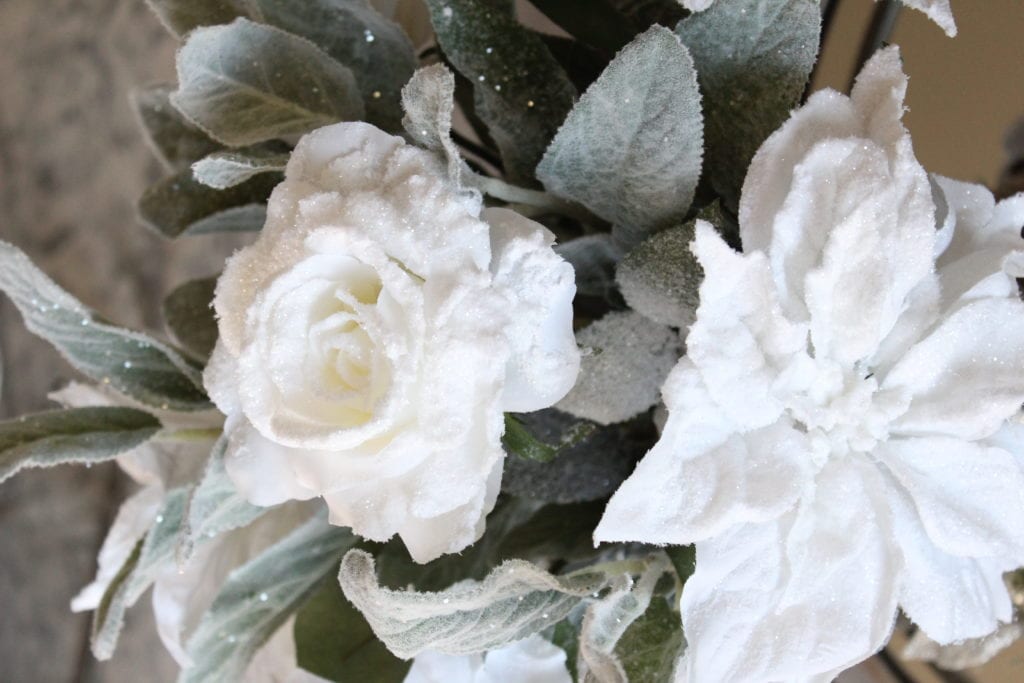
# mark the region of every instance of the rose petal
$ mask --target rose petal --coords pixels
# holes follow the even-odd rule
[[[546,228],[510,210],[494,208],[483,211],[482,217],[491,227],[492,270],[495,286],[501,288],[508,301],[510,319],[506,331],[511,347],[503,397],[503,410],[513,412],[528,412],[538,410],[556,403],[572,388],[579,370],[580,356],[573,334],[573,300],[575,288],[573,267],[550,248],[555,238]]]
[[[807,335],[805,326],[792,324],[783,314],[775,294],[767,261],[762,253],[742,255],[735,252],[724,242],[711,225],[701,221],[697,226],[693,249],[705,271],[705,277],[700,289],[700,305],[686,341],[688,356],[704,377],[708,392],[726,416],[742,428],[755,428],[769,425],[777,420],[783,409],[783,404],[776,395],[776,386],[790,367],[806,358]]]
[[[805,500],[800,509],[769,523],[744,525],[697,545],[697,570],[684,586],[680,609],[689,648],[681,665],[689,682],[726,681],[830,680],[841,670],[877,651],[889,637],[895,618],[899,556],[889,544],[890,524],[885,503],[876,499],[879,475],[869,463],[851,458],[829,465],[819,474],[814,497]]]
[[[307,500],[316,496],[317,492],[302,485],[290,465],[286,448],[265,438],[243,418],[232,417],[225,426],[225,432],[228,436],[228,443],[225,455],[225,469],[238,491],[252,504],[262,506],[274,506],[289,500]]]
[[[894,389],[906,392],[912,399],[909,410],[892,424],[893,432],[904,435],[946,434],[974,441],[994,433],[1006,418],[1016,413],[1024,398],[1024,302],[1007,299],[984,299],[967,303],[947,316],[935,330],[905,353],[883,380],[882,389]]]
[[[1024,469],[1014,456],[1000,448],[982,445],[948,437],[921,437],[889,440],[880,450],[879,457],[910,496],[929,538],[941,550],[960,557],[991,558],[1011,558],[1024,565]]]
[[[954,556],[940,549],[932,542],[910,497],[894,482],[889,494],[893,511],[896,537],[904,558],[905,577],[900,595],[900,604],[905,613],[932,639],[942,644],[983,636],[993,631],[1000,621],[1005,622],[1012,618],[1012,604],[1001,574],[1012,567],[1003,562]]]

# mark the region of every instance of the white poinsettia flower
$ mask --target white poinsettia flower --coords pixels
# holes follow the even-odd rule
[[[212,399],[228,416],[226,469],[239,490],[257,506],[322,495],[330,511],[330,521],[381,542],[398,533],[419,563],[463,549],[480,536],[499,489],[504,453],[501,443],[505,413],[545,409],[564,396],[575,380],[580,360],[571,325],[575,287],[572,267],[552,251],[553,236],[542,226],[506,209],[481,209],[480,197],[452,185],[444,168],[433,155],[364,123],[342,123],[317,130],[301,138],[269,203],[267,222],[258,240],[232,257],[219,281],[215,299],[220,337],[204,379]]]
[[[566,652],[536,634],[502,648],[470,655],[456,656],[427,651],[415,657],[404,683],[573,683],[566,665]]]
[[[1024,308],[1013,281],[1023,251],[1024,198],[995,203],[985,190],[939,179],[934,193],[901,122],[906,84],[897,49],[886,49],[868,61],[850,97],[829,90],[817,93],[765,142],[748,169],[739,214],[744,254],[734,252],[707,223],[699,224],[693,248],[705,271],[697,318],[687,337],[688,352],[662,387],[669,416],[660,440],[611,499],[594,539],[696,545],[697,565],[680,598],[688,649],[678,675],[688,681],[827,680],[880,648],[889,637],[898,605],[933,639],[941,643],[984,636],[1012,616],[1001,573],[1024,564],[1024,439],[1011,421],[1024,401]]]

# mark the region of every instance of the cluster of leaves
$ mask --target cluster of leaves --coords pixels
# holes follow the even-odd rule
[[[146,0],[180,41],[177,84],[145,88],[133,98],[140,120],[169,175],[145,191],[138,208],[144,223],[166,237],[258,230],[297,136],[333,121],[366,120],[445,157],[453,181],[542,221],[559,236],[559,251],[577,270],[576,315],[587,348],[579,386],[559,409],[507,417],[505,444],[510,453],[501,498],[481,541],[460,555],[416,566],[399,543],[369,544],[316,516],[231,573],[186,646],[194,663],[181,680],[237,680],[255,651],[293,614],[299,665],[331,681],[402,680],[411,657],[428,648],[454,654],[478,652],[539,632],[566,650],[577,680],[667,682],[684,646],[677,609],[679,589],[693,568],[692,549],[592,547],[590,537],[604,503],[656,437],[652,413],[661,381],[680,353],[679,331],[691,322],[702,272],[687,249],[697,217],[735,238],[735,211],[745,170],[756,149],[798,103],[817,54],[820,18],[817,0],[731,0],[689,17],[675,0],[534,0],[533,5],[563,31],[558,38],[519,24],[510,0],[426,0],[438,45],[424,52],[423,69],[403,31],[362,0]],[[126,406],[62,409],[0,424],[0,481],[24,467],[108,460],[156,438],[171,438],[158,415],[209,409],[200,374],[218,335],[209,307],[215,280],[185,282],[167,297],[164,313],[175,343],[113,326],[60,289],[13,247],[0,243],[0,288],[12,298],[31,330],[50,342],[85,376],[125,398]],[[169,565],[187,563],[200,545],[252,522],[266,512],[239,499],[223,469],[223,442],[216,442],[201,479],[169,491],[154,524],[116,575],[94,616],[93,651],[101,658],[112,654],[125,612]],[[468,123],[467,131],[451,131],[457,111]]]

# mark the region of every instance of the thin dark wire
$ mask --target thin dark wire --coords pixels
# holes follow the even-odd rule
[[[834,23],[834,19],[837,13],[840,0],[822,0],[821,4],[822,10],[822,17],[821,30],[818,53],[816,61],[808,80],[801,98],[801,102],[805,102],[809,96],[817,73],[821,62],[821,58],[825,51],[826,42]]]
[[[489,150],[475,143],[453,129],[451,133],[452,138],[460,147],[484,160],[499,170],[503,170],[503,164],[501,159],[495,155]]]
[[[879,48],[888,41],[900,12],[902,5],[896,0],[881,0],[877,5],[872,15],[871,22],[862,42],[859,54],[849,81],[849,89],[851,89],[856,78],[863,66]]]
[[[916,683],[914,679],[905,671],[886,649],[882,649],[878,654],[879,659],[893,677],[900,683]]]

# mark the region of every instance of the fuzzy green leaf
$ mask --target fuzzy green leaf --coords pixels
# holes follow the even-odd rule
[[[145,0],[167,29],[179,38],[197,27],[228,23],[238,16],[244,16],[246,0]]]
[[[50,411],[0,422],[0,483],[26,467],[47,467],[68,463],[96,463],[109,460],[140,445],[157,433],[161,426],[158,419],[143,411],[120,407],[89,407]]]
[[[443,50],[454,66],[473,83],[476,113],[486,124],[501,153],[510,179],[514,182],[529,182],[548,144],[572,106],[576,91],[566,74],[539,38],[516,22],[509,5],[503,6],[487,0],[426,0],[431,13],[431,21]]]
[[[223,149],[222,145],[212,139],[204,132],[185,118],[169,101],[173,86],[158,85],[135,91],[132,96],[132,100],[143,129],[150,143],[160,160],[171,170],[182,170],[187,168],[194,162],[209,154]]]
[[[260,174],[275,172],[283,172],[290,156],[288,151],[264,147],[253,147],[239,150],[214,152],[192,164],[193,177],[200,183],[212,188],[222,190],[236,186]]]
[[[171,101],[183,114],[217,140],[231,146],[243,146],[275,138],[299,134],[338,121],[363,119],[365,109],[352,71],[333,59],[309,41],[276,28],[239,18],[229,25],[199,28],[192,32],[178,54],[177,63],[179,87],[171,96]]]
[[[736,206],[749,163],[764,140],[782,124],[799,101],[817,57],[821,18],[818,0],[731,0],[716,3],[706,10],[686,18],[677,26],[676,31],[693,56],[704,98],[707,142],[706,164],[712,185],[731,207]]]
[[[211,306],[217,279],[212,277],[185,282],[173,290],[165,299],[163,303],[164,318],[177,341],[199,358],[208,359],[218,337],[218,329],[214,313]]]
[[[282,177],[277,173],[264,173],[224,190],[213,189],[194,179],[191,170],[183,170],[159,181],[146,189],[139,201],[139,215],[146,225],[168,238],[217,232],[257,231],[262,228],[266,214],[265,202]]]
[[[9,296],[22,315],[28,329],[52,344],[78,370],[92,379],[147,405],[171,410],[196,410],[209,408],[210,404],[203,390],[200,369],[169,346],[146,335],[111,325],[64,291],[34,266],[23,252],[4,242],[0,242],[0,290]]]
[[[537,167],[537,176],[551,193],[580,203],[615,225],[617,235],[625,245],[634,245],[646,235],[680,221],[689,209],[701,172],[703,142],[701,104],[696,75],[689,53],[670,30],[656,25],[624,48],[576,104]]]
[[[402,683],[412,663],[396,658],[374,635],[370,626],[360,612],[345,598],[337,581],[327,580],[297,613],[294,626],[297,661],[299,667],[322,678],[339,683],[361,683],[368,680],[377,683]]]

